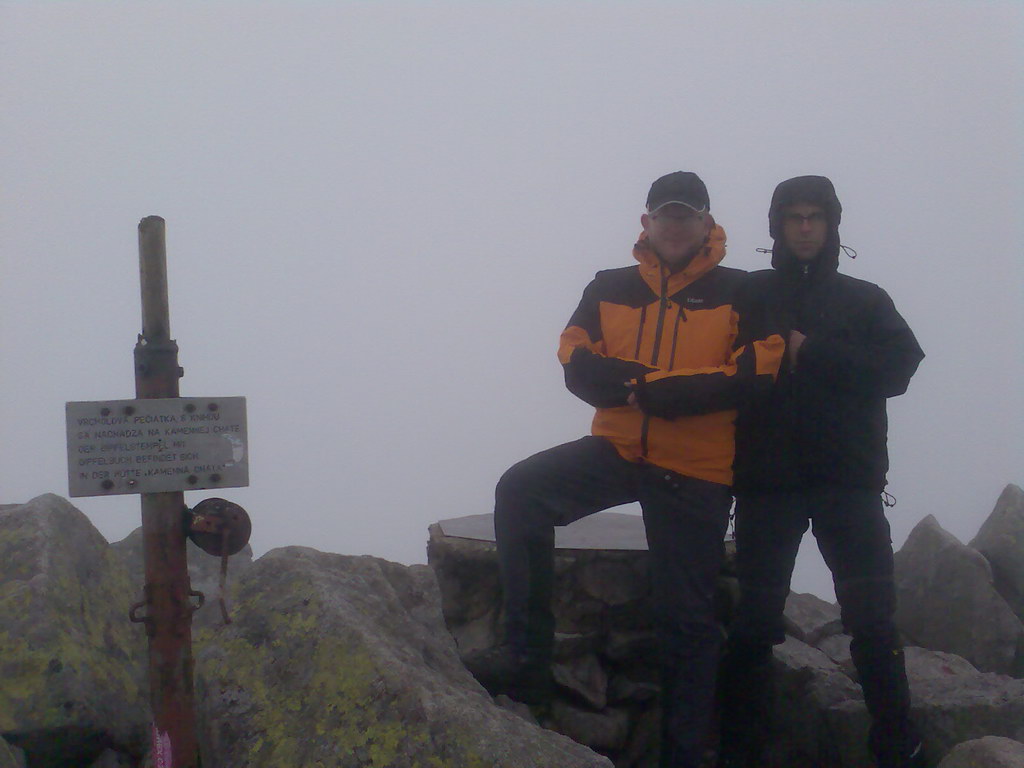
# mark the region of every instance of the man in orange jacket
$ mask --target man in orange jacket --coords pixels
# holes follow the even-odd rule
[[[549,697],[554,624],[550,605],[553,577],[554,529],[604,509],[638,500],[641,504],[651,558],[653,616],[659,641],[663,708],[661,766],[697,768],[707,734],[721,637],[712,605],[730,507],[736,409],[758,389],[770,388],[785,346],[780,335],[750,339],[738,296],[745,273],[719,265],[725,253],[725,233],[711,217],[707,189],[697,174],[679,171],[659,178],[651,186],[641,224],[644,230],[633,250],[636,265],[599,272],[586,289],[561,338],[559,353],[568,389],[597,409],[590,436],[536,454],[510,468],[497,483],[494,521],[505,608],[505,643],[466,657],[466,665],[492,694],[503,693],[532,704]]]

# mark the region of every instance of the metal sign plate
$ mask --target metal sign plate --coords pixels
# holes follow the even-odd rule
[[[162,492],[248,486],[248,456],[245,397],[220,398],[168,398],[66,403],[66,414],[69,488],[71,497]]]

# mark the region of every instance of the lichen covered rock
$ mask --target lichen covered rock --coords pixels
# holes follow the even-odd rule
[[[349,768],[364,766],[401,766],[409,768],[472,768],[546,766],[611,766],[606,759],[562,736],[537,727],[496,706],[462,666],[442,619],[439,592],[432,571],[425,566],[406,567],[371,557],[350,557],[296,547],[274,550],[262,557],[240,577],[231,625],[204,629],[197,638],[197,685],[204,757],[220,768],[286,768],[321,764]]]
[[[0,731],[9,742],[27,751],[32,765],[87,765],[108,746],[138,752],[143,746],[148,707],[142,684],[145,672],[145,633],[127,620],[128,609],[141,592],[141,585],[131,584],[125,569],[106,541],[84,515],[63,498],[49,494],[0,511]]]

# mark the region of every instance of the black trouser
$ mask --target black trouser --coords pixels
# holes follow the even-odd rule
[[[759,750],[766,733],[770,691],[770,646],[784,641],[783,613],[799,545],[809,521],[826,564],[831,571],[845,629],[852,635],[851,653],[872,719],[871,746],[880,767],[898,766],[915,740],[909,721],[910,701],[902,647],[893,619],[896,604],[890,531],[879,494],[866,490],[828,487],[792,492],[757,495],[738,493],[736,513],[737,567],[742,592],[728,643],[722,678],[724,709],[722,717],[723,747],[747,754]]]
[[[648,464],[625,461],[605,438],[587,437],[537,454],[509,468],[496,487],[495,528],[504,595],[506,641],[515,649],[546,661],[550,658],[554,627],[551,605],[554,551],[554,528],[608,508],[638,500],[641,504],[650,554],[654,622],[659,641],[662,672],[662,766],[690,768],[697,767],[709,724],[721,635],[716,622],[713,603],[731,500],[730,490],[724,485],[682,476]]]

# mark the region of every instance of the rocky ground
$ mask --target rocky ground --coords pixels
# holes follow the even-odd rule
[[[1024,492],[1012,484],[1002,493],[990,517],[969,547],[960,543],[929,516],[916,527],[895,559],[900,608],[897,620],[908,644],[907,659],[915,716],[925,736],[928,756],[933,766],[957,744],[989,735],[1024,741],[1024,624],[1012,601],[1024,591]],[[657,680],[647,594],[647,552],[635,547],[588,549],[585,536],[580,542],[564,541],[556,554],[556,659],[557,705],[540,722],[610,756],[618,768],[656,766]],[[860,768],[874,764],[865,748],[868,719],[837,607],[812,595],[793,594],[786,604],[787,641],[775,651],[778,680],[773,756],[775,763],[790,768]],[[500,591],[494,545],[487,537],[487,515],[441,522],[431,527],[428,557],[440,584],[446,623],[463,652],[496,644],[501,624]],[[719,589],[721,619],[727,624],[735,592],[730,543]],[[641,520],[614,514],[616,534],[629,542],[643,537]],[[635,531],[624,527],[631,518]]]
[[[349,557],[293,547],[274,550],[253,562],[249,552],[231,559],[229,602],[234,623],[224,626],[216,606],[218,560],[190,548],[191,582],[209,596],[194,625],[195,676],[203,763],[221,768],[315,766],[476,767],[654,766],[656,758],[657,689],[647,608],[646,551],[635,548],[565,549],[558,551],[558,701],[548,711],[532,712],[507,701],[492,701],[459,663],[458,651],[492,644],[501,618],[493,543],[448,535],[443,521],[430,529],[429,566],[404,566],[371,557]],[[142,580],[138,535],[109,545],[81,512],[59,496],[45,495],[21,505],[0,506],[0,768],[108,768],[145,765],[148,742],[144,631],[127,621],[128,607],[140,597]],[[1024,626],[1021,621],[1024,586],[1024,492],[1009,485],[976,538],[964,546],[928,517],[920,523],[897,556],[901,630],[908,640],[907,658],[916,718],[924,731],[930,764],[946,768],[1024,766]],[[789,768],[871,766],[863,747],[867,721],[836,607],[809,595],[792,595],[786,610],[790,638],[775,650],[780,679],[775,754]],[[735,585],[726,570],[721,589],[722,619],[726,622]]]

